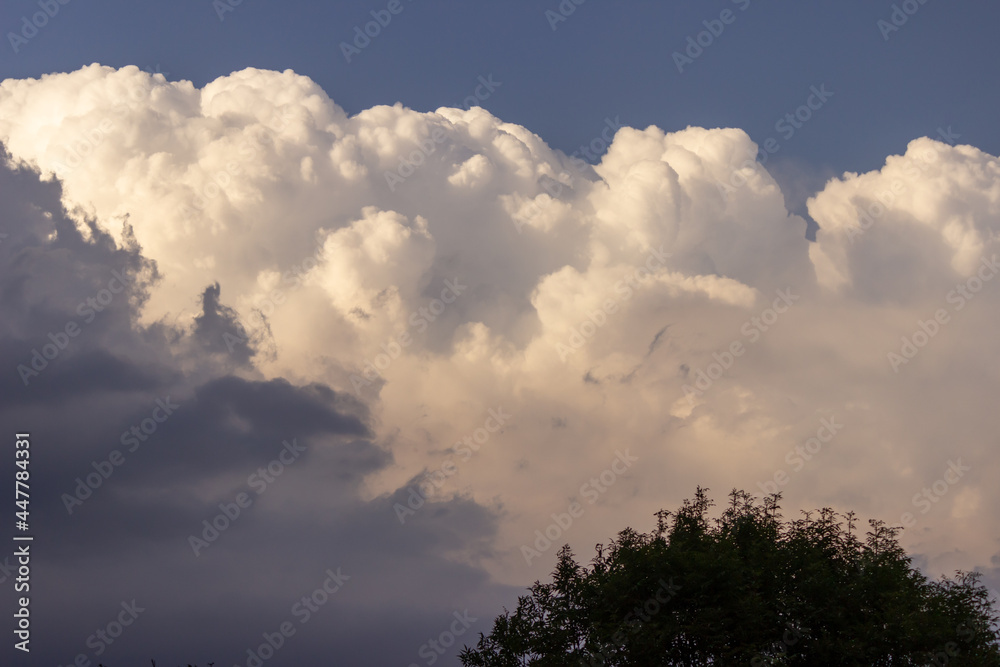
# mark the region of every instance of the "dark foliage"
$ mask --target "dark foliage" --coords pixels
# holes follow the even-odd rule
[[[855,535],[855,514],[840,515],[828,508],[793,521],[783,521],[779,511],[780,493],[757,501],[749,493],[734,490],[720,519],[707,517],[712,503],[699,487],[693,501],[687,500],[677,512],[660,511],[657,530],[645,535],[626,528],[607,547],[600,545],[589,569],[577,563],[567,545],[560,551],[551,583],[535,582],[514,612],[505,611],[473,649],[467,646],[460,656],[466,667],[563,666],[573,665],[650,666],[756,665],[857,666],[962,665],[972,667],[1000,667],[999,619],[977,574],[958,572],[955,577],[932,582],[915,570],[896,538],[899,529],[873,520],[864,540]]]

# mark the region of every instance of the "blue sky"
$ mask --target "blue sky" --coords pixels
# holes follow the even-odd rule
[[[671,131],[691,125],[743,128],[758,143],[775,134],[775,122],[805,102],[810,86],[825,83],[835,94],[829,107],[782,148],[781,158],[801,160],[817,170],[866,171],[880,166],[886,155],[902,152],[909,141],[950,125],[964,141],[996,153],[1000,138],[996,125],[1000,52],[993,34],[1000,21],[1000,5],[975,0],[927,1],[886,41],[877,21],[891,19],[894,2],[855,0],[830,3],[707,2],[584,2],[553,30],[545,11],[559,11],[559,2],[402,0],[403,9],[350,64],[339,47],[388,2],[318,2],[247,0],[221,15],[209,0],[166,2],[75,2],[68,3],[17,55],[7,45],[0,60],[2,76],[20,78],[73,69],[94,62],[117,67],[132,64],[169,73],[171,79],[188,79],[198,85],[247,66],[279,70],[290,68],[315,80],[349,113],[396,101],[420,111],[458,103],[474,91],[478,76],[491,74],[503,85],[482,105],[500,118],[529,127],[554,147],[571,152],[598,134],[607,116],[639,128],[652,124]],[[671,56],[728,8],[736,17],[694,63],[679,73]],[[0,10],[0,25],[6,33],[39,8],[30,0],[10,0]]]
[[[675,509],[701,485],[719,502],[731,488],[782,493],[786,518],[823,506],[905,526],[901,543],[929,576],[976,568],[995,595],[1000,586],[1000,536],[993,530],[1000,501],[996,388],[1000,382],[1000,259],[999,5],[981,0],[836,1],[382,0],[326,3],[266,0],[4,0],[0,14],[0,360],[0,429],[32,434],[36,654],[2,664],[69,664],[81,655],[97,664],[252,664],[262,641],[311,593],[330,602],[303,622],[270,665],[455,665],[458,651],[535,580],[548,577],[560,544],[570,544],[581,561],[622,529],[651,530],[658,509]],[[145,610],[113,646],[90,639],[133,602]],[[12,607],[8,564],[0,557],[3,609]],[[593,169],[567,157],[594,145]],[[13,457],[3,457],[0,479],[13,479]]]

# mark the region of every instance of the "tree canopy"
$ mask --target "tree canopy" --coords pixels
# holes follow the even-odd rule
[[[863,539],[856,534],[856,516],[826,508],[786,522],[779,513],[780,493],[757,500],[747,492],[734,490],[720,518],[708,517],[712,502],[701,487],[677,512],[659,511],[656,530],[646,534],[625,528],[608,546],[598,545],[590,567],[577,563],[568,545],[560,550],[551,583],[535,582],[513,612],[504,610],[488,635],[480,634],[477,646],[465,648],[460,657],[465,667],[563,666],[567,665],[650,666],[754,665],[862,666],[951,665],[1000,667],[999,618],[977,573],[960,572],[933,582],[916,570],[896,539],[899,529],[873,519]]]

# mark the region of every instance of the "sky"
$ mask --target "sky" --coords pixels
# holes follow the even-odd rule
[[[706,2],[464,2],[405,0],[325,4],[255,0],[152,2],[11,0],[0,7],[0,424],[9,443],[0,476],[13,497],[19,472],[28,471],[27,524],[0,559],[5,615],[30,593],[30,622],[8,617],[4,665],[218,665],[450,665],[533,580],[547,578],[563,543],[584,561],[625,526],[650,531],[657,510],[675,508],[701,485],[721,504],[731,489],[780,494],[787,519],[824,506],[901,526],[900,541],[928,577],[976,569],[994,594],[1000,589],[1000,549],[996,395],[1000,285],[1000,137],[997,131],[998,6],[973,1],[782,3],[742,0]],[[30,654],[13,646],[16,622],[29,625]],[[17,549],[28,547],[29,574],[18,573]]]

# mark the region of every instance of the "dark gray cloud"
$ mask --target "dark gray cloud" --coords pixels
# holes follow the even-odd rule
[[[206,288],[202,295],[202,313],[195,321],[194,336],[205,350],[221,355],[229,355],[238,364],[247,365],[255,352],[246,330],[234,310],[224,305],[220,300],[221,285],[217,282]]]
[[[477,618],[436,663],[452,663],[462,643],[490,624],[485,615],[512,601],[514,592],[492,584],[476,561],[491,555],[497,515],[465,498],[431,502],[402,526],[392,508],[407,492],[364,500],[364,478],[393,464],[391,453],[373,440],[371,416],[363,402],[321,384],[300,385],[259,376],[253,368],[254,340],[242,340],[228,349],[222,334],[241,334],[235,314],[220,300],[222,285],[209,285],[202,294],[202,312],[189,332],[167,323],[139,324],[148,287],[159,278],[154,264],[145,259],[124,225],[123,243],[117,244],[92,221],[77,224],[61,209],[59,184],[40,181],[35,172],[0,166],[3,238],[0,247],[0,420],[6,433],[31,432],[32,652],[29,657],[5,647],[15,665],[70,664],[79,653],[105,665],[157,664],[247,664],[248,654],[288,620],[296,631],[266,664],[426,664],[420,647],[450,628],[456,611]],[[334,585],[326,571],[350,578],[306,619],[300,598]],[[132,613],[135,620],[109,645],[95,632]],[[0,463],[4,479],[13,479],[12,456]],[[4,609],[13,609],[11,586],[4,586]]]

